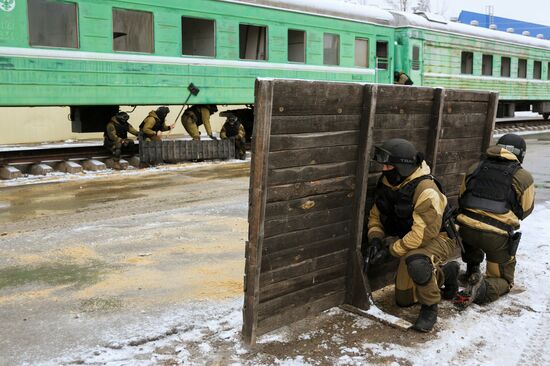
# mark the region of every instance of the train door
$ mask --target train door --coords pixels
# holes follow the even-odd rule
[[[409,76],[414,83],[414,85],[418,86],[422,85],[422,80],[423,58],[423,45],[422,40],[410,39],[410,45],[408,54],[409,64]]]
[[[389,40],[384,38],[378,38],[376,42],[376,83],[391,83],[390,76],[390,67],[392,60],[390,56],[389,44]]]

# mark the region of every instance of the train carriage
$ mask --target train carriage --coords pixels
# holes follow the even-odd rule
[[[501,97],[501,115],[532,107],[547,117],[550,110],[550,41],[447,22],[439,18],[389,11],[330,0],[165,0],[161,2],[152,0],[11,0],[2,2],[0,10],[0,106],[71,106],[74,132],[102,131],[108,115],[120,105],[175,105],[183,103],[187,96],[186,86],[193,82],[201,91],[189,102],[234,105],[252,104],[255,77],[277,77],[322,80],[392,83],[394,70],[404,70],[417,85],[497,90]]]

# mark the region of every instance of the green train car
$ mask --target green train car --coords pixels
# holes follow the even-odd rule
[[[277,77],[321,80],[392,83],[394,70],[405,71],[417,85],[499,90],[501,97],[501,114],[507,114],[532,107],[547,117],[550,112],[550,41],[447,22],[429,15],[415,15],[329,0],[3,0],[0,4],[0,106],[71,106],[74,132],[101,131],[108,115],[120,105],[181,105],[188,96],[187,86],[192,82],[201,91],[188,102],[231,105],[253,104],[254,79],[258,77]]]

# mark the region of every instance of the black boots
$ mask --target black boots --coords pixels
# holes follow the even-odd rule
[[[460,267],[459,262],[453,261],[443,265],[442,269],[444,276],[444,287],[442,291],[442,297],[447,300],[452,300],[455,296],[457,292],[459,287],[458,283],[458,279]]]
[[[460,310],[466,309],[471,303],[482,304],[486,302],[486,298],[485,300],[487,290],[485,281],[480,273],[473,273],[469,278],[468,282],[468,286],[462,291],[458,293],[453,301],[454,305]]]
[[[411,328],[417,331],[422,332],[428,332],[432,330],[437,320],[438,304],[434,304],[429,306],[422,304],[419,315],[415,323]]]
[[[458,277],[459,282],[466,285],[469,281],[470,276],[474,274],[481,274],[480,269],[480,265],[478,264],[467,264],[467,268],[466,272],[461,273]]]

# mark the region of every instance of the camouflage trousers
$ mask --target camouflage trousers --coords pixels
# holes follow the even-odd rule
[[[444,285],[444,276],[441,267],[451,258],[458,253],[458,245],[455,240],[451,239],[445,234],[440,235],[428,242],[422,244],[420,248],[409,251],[405,256],[401,257],[398,267],[395,284],[395,294],[397,306],[410,306],[417,303],[429,306],[441,302],[441,296],[440,289]],[[427,284],[421,286],[414,283],[408,271],[408,267],[406,261],[408,257],[419,254],[424,255],[430,259],[433,267],[433,272],[431,277]]]
[[[463,261],[470,266],[482,264],[485,256],[487,260],[486,271],[484,278],[486,289],[485,298],[475,301],[481,303],[488,303],[496,300],[501,296],[509,292],[513,285],[516,265],[516,257],[509,254],[508,236],[498,234],[471,228],[462,224],[460,228],[460,234],[462,238],[465,251],[462,256]]]

